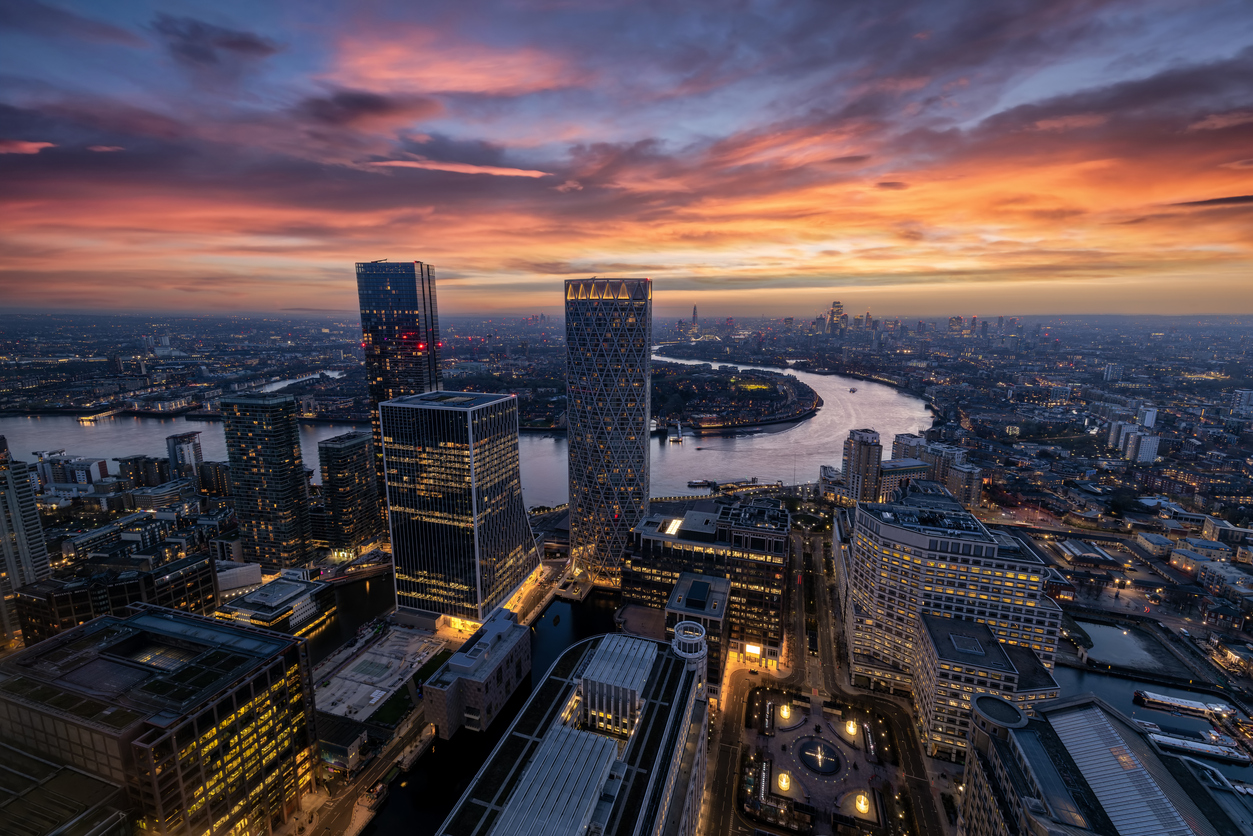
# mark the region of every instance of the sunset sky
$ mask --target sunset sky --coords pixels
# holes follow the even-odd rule
[[[933,1],[929,2],[524,2],[188,2],[3,0],[0,23],[0,309],[306,313],[355,309],[354,262],[385,257],[434,263],[444,313],[559,311],[562,279],[595,275],[653,277],[661,317],[699,305],[708,316],[812,315],[835,299],[885,315],[1075,313],[1253,313],[1253,13],[1248,2]]]

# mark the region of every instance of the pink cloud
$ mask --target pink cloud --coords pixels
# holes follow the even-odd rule
[[[1076,114],[1040,120],[1032,124],[1031,129],[1038,131],[1048,131],[1061,132],[1081,128],[1100,126],[1107,121],[1107,117],[1101,114],[1089,113],[1087,114]]]
[[[1253,122],[1253,112],[1247,111],[1237,111],[1223,114],[1213,114],[1200,121],[1194,123],[1188,126],[1187,131],[1212,130],[1218,130]]]
[[[57,147],[54,143],[5,139],[0,139],[0,154],[37,154],[45,148]]]
[[[476,165],[463,163],[427,160],[396,160],[370,163],[370,166],[396,168],[413,168],[471,174],[480,174],[535,178],[550,176],[549,172],[504,167]]]
[[[124,147],[120,146],[93,145],[88,147],[88,150],[93,152],[104,153],[119,152],[125,150]]]

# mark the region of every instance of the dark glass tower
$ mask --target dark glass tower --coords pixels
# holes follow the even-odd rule
[[[239,523],[245,561],[259,563],[269,572],[303,564],[308,560],[311,534],[306,481],[299,439],[296,402],[293,397],[284,395],[259,395],[222,398],[221,403],[235,508]]]
[[[14,638],[18,625],[18,618],[12,606],[15,590],[22,586],[47,578],[50,574],[48,553],[31,478],[34,470],[25,463],[11,460],[5,437],[0,435],[0,646]]]
[[[398,608],[482,622],[516,591],[541,561],[522,499],[519,464],[517,400],[511,395],[437,392],[400,398],[380,405],[392,550],[396,569],[397,602]]]
[[[588,573],[595,584],[618,586],[624,553],[632,529],[648,514],[650,470],[649,441],[651,366],[651,279],[576,280],[566,281],[567,401],[571,555],[577,566]]]
[[[172,478],[187,478],[197,481],[199,465],[204,461],[199,437],[200,431],[194,431],[167,436],[166,440],[169,463]]]
[[[378,414],[380,403],[400,397],[438,390],[443,386],[440,368],[440,342],[434,277],[432,265],[416,262],[377,262],[357,263],[356,268],[363,335],[363,342],[379,491],[383,490],[382,442]]]
[[[322,481],[322,495],[328,522],[328,544],[332,549],[349,551],[355,554],[379,540],[382,526],[378,511],[379,505],[373,448],[370,433],[353,432],[318,442],[318,448]]]

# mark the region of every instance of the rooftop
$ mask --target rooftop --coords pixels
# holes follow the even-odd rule
[[[617,686],[628,692],[637,693],[642,691],[657,655],[657,645],[653,642],[641,642],[630,636],[615,634],[604,637],[583,674],[583,680]]]
[[[1059,687],[1051,672],[1040,660],[1034,651],[1027,646],[1002,644],[1001,646],[1018,674],[1017,691],[1031,691],[1055,689]]]
[[[127,806],[120,787],[71,767],[57,765],[30,754],[0,743],[0,818],[4,821],[6,834],[13,836],[42,836],[53,833],[93,833],[106,822],[116,822],[124,819],[122,813],[111,805]]]
[[[890,459],[882,462],[880,467],[883,472],[888,472],[900,470],[929,469],[930,466],[922,460],[910,458],[902,458],[900,459]]]
[[[300,598],[317,592],[328,587],[325,583],[285,577],[264,584],[258,589],[239,598],[234,599],[228,604],[224,604],[220,609],[227,612],[249,612],[268,617],[281,613],[291,608]]]
[[[1014,668],[999,641],[987,626],[975,621],[968,621],[925,614],[920,614],[920,619],[932,643],[936,648],[938,658],[944,661],[1011,672]]]
[[[428,682],[435,687],[446,687],[459,678],[479,679],[485,676],[494,668],[496,655],[494,648],[501,647],[507,652],[523,635],[529,636],[529,628],[518,624],[514,613],[501,607],[478,629]]]
[[[725,615],[731,588],[731,580],[724,578],[685,572],[680,575],[666,606],[667,611],[676,612],[709,618],[719,618]]]
[[[430,409],[471,410],[499,402],[513,399],[513,395],[494,393],[454,392],[443,390],[402,397],[387,401],[387,405]]]

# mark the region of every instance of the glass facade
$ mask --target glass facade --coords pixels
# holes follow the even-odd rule
[[[15,637],[18,626],[18,618],[13,605],[15,590],[24,585],[47,578],[50,573],[48,553],[31,478],[33,470],[25,463],[11,460],[4,438],[0,435],[0,640],[7,642]]]
[[[370,433],[354,432],[321,441],[318,446],[322,480],[322,495],[327,521],[326,539],[330,548],[358,553],[378,540],[381,533],[381,522],[379,514],[379,498],[374,459],[374,451]]]
[[[305,563],[309,555],[310,525],[306,481],[299,440],[296,402],[291,396],[264,395],[223,398],[221,404],[231,475],[233,496],[240,529],[244,561],[260,563],[268,573]]]
[[[504,602],[539,564],[539,556],[523,502],[519,470],[517,401],[513,396],[475,393],[435,392],[403,398],[380,405],[391,543],[396,568],[397,606],[482,622],[494,608]]]
[[[567,402],[571,557],[598,584],[619,587],[623,557],[632,528],[648,514],[650,469],[649,443],[652,323],[651,318],[652,287],[650,279],[568,280],[566,284]]]
[[[442,389],[440,366],[440,342],[434,277],[432,265],[416,262],[380,262],[357,263],[356,269],[363,336],[363,342],[379,490],[383,489],[382,449],[378,411],[382,402],[405,396]]]

